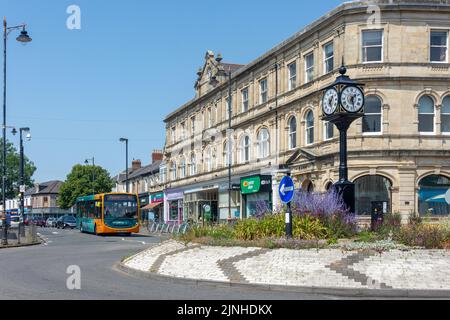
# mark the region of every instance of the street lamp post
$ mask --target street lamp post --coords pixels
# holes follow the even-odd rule
[[[24,156],[23,137],[23,133],[27,131],[27,135],[26,137],[29,142],[31,140],[30,129],[31,128],[26,127],[25,128],[21,128],[19,129],[20,135],[20,184],[19,188],[20,194],[20,213],[21,217],[23,218],[24,212],[24,195],[25,191],[24,172]],[[23,227],[20,229],[24,231]],[[23,221],[23,219],[22,219],[20,220]]]
[[[130,192],[129,191],[128,180],[128,138],[120,138],[119,142],[125,142],[126,146],[126,182],[125,180],[126,186],[126,193]]]
[[[227,148],[228,175],[228,220],[232,220],[231,207],[231,196],[232,186],[231,182],[232,160],[232,82],[232,78],[231,67],[227,73],[224,69],[220,67],[222,57],[219,53],[216,60],[219,65],[217,75],[211,78],[211,83],[214,85],[218,83],[216,76],[224,76],[228,78],[228,118],[227,141],[228,141]]]
[[[6,78],[7,70],[6,66],[7,56],[7,41],[9,33],[15,30],[22,29],[21,33],[16,39],[17,41],[25,44],[33,40],[28,35],[26,29],[26,24],[23,24],[11,27],[8,27],[6,19],[5,17],[3,21],[3,25],[4,55],[4,72],[3,103],[3,148],[2,171],[2,200],[3,206],[2,223],[3,227],[2,240],[2,245],[8,245],[7,236],[6,213],[6,179],[7,175],[6,168],[6,86]]]
[[[362,89],[363,84],[357,83],[346,75],[347,70],[342,62],[341,68],[339,69],[340,75],[332,85],[324,89],[324,93],[322,101],[322,110],[324,115],[321,119],[332,123],[338,128],[340,135],[340,154],[339,177],[339,181],[333,186],[336,191],[342,198],[350,212],[355,213],[355,185],[348,180],[347,147],[347,131],[350,125],[356,120],[364,116],[364,108],[365,100],[364,93]]]
[[[89,164],[90,161],[92,161],[92,167],[93,165],[92,171],[93,169],[92,174],[92,187],[93,195],[95,195],[95,159],[93,156],[91,159],[87,159],[85,160],[85,164]]]

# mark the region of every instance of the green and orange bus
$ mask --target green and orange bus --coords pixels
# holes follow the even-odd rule
[[[125,193],[106,193],[101,194],[79,197],[76,202],[77,218],[77,226],[80,232],[88,232],[96,235],[109,234],[116,234],[118,233],[130,235],[139,232],[139,221],[140,213],[138,195]]]

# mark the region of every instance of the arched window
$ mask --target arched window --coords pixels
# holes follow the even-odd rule
[[[259,131],[258,136],[258,158],[263,159],[261,158],[266,158],[269,156],[270,152],[270,138],[268,129],[264,128]]]
[[[181,179],[186,177],[186,160],[183,158],[180,163],[180,177]]]
[[[306,144],[308,145],[314,143],[314,116],[312,111],[308,111],[305,118],[306,122]]]
[[[362,120],[362,129],[363,133],[382,133],[382,104],[380,98],[376,96],[370,96],[366,98],[364,110],[365,114]]]
[[[330,191],[333,185],[334,184],[330,181],[326,183],[328,184],[325,185],[325,189],[326,191]]]
[[[444,176],[440,175],[430,175],[420,180],[419,185],[418,197],[419,201],[419,212],[421,215],[425,215],[429,214],[438,216],[449,215],[450,211],[450,207],[446,200],[446,194],[450,187],[450,179]]]
[[[245,163],[250,161],[250,140],[249,136],[246,135],[242,137],[240,141],[240,161],[241,163]]]
[[[429,96],[422,96],[419,101],[419,133],[435,133],[435,107],[433,99]]]
[[[289,138],[288,145],[289,149],[293,149],[297,147],[296,141],[297,135],[297,124],[296,119],[295,117],[291,117],[289,121]]]
[[[197,172],[196,157],[194,153],[191,154],[190,163],[190,175],[192,176],[197,174]]]
[[[391,188],[392,184],[390,180],[380,175],[368,175],[357,179],[354,181],[355,185],[355,210],[357,215],[370,215],[375,209],[379,212],[389,213],[391,204]]]
[[[223,146],[223,161],[226,167],[227,166],[228,166],[230,162],[230,156],[231,158],[231,165],[233,164],[232,153],[233,155],[232,148],[232,143],[230,146],[228,141],[226,141]],[[231,148],[231,152],[230,154],[230,150]]]
[[[441,132],[444,133],[450,133],[450,96],[446,96],[443,100],[441,112]]]
[[[207,172],[211,172],[212,170],[212,154],[211,149],[212,148],[208,147],[205,152],[205,171]]]
[[[173,161],[171,167],[171,178],[172,180],[176,180],[177,178],[177,165],[175,161]]]

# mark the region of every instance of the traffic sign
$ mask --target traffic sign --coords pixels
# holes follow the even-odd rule
[[[281,181],[278,189],[280,198],[283,203],[289,203],[292,201],[294,194],[295,187],[292,178],[288,176],[285,176]]]

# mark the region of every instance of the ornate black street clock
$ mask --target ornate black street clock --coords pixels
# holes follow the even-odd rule
[[[345,203],[353,214],[355,211],[355,185],[348,180],[347,151],[347,131],[350,125],[356,120],[364,116],[364,108],[365,100],[363,88],[363,84],[357,83],[346,75],[347,70],[343,64],[339,70],[340,74],[332,85],[323,90],[322,107],[323,115],[322,120],[332,123],[338,128],[340,135],[340,154],[339,181],[333,185],[334,189],[341,195]]]

